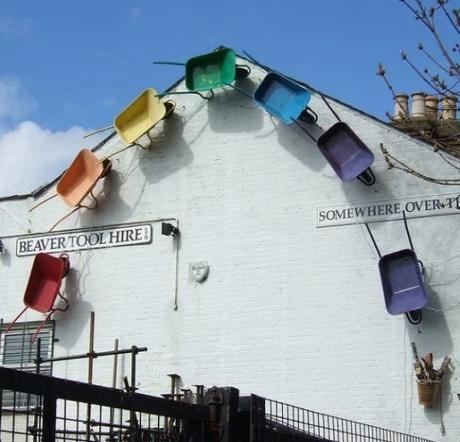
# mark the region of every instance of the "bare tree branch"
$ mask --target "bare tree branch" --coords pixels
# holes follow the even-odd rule
[[[395,157],[385,148],[384,149],[383,143],[380,143],[380,148],[384,156],[386,162],[388,166],[388,169],[395,168],[410,174],[426,181],[442,185],[460,185],[460,179],[445,179],[433,178],[423,174],[415,170]]]
[[[417,20],[420,20],[429,30],[433,36],[437,44],[440,49],[441,53],[446,60],[450,66],[454,75],[460,75],[460,66],[452,60],[447,51],[437,31],[434,19],[436,8],[431,7],[427,16],[426,8],[421,0],[415,0],[418,5],[418,9],[413,7],[408,0],[399,0],[410,9],[415,16]]]
[[[447,10],[446,11],[445,5],[446,1],[444,0],[438,0],[438,3],[440,7],[443,11],[449,21],[452,25],[455,31],[460,35],[460,28],[453,20],[451,16]]]
[[[451,70],[446,68],[434,58],[431,54],[426,51],[422,43],[419,42],[417,45],[417,48],[423,52],[430,60],[430,61],[443,71],[449,75],[451,75]]]
[[[435,86],[430,80],[426,78],[423,74],[409,59],[404,51],[401,51],[401,59],[404,61],[409,64],[409,65],[425,83],[437,93],[440,95],[446,96],[447,95]]]

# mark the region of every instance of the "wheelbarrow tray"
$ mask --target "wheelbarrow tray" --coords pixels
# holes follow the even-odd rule
[[[205,91],[224,86],[234,81],[236,74],[236,56],[234,51],[230,49],[221,50],[201,55],[188,60],[185,67],[185,79],[187,89],[191,91]]]
[[[374,155],[370,150],[345,122],[341,122],[336,123],[320,136],[317,143],[320,150],[341,180],[345,182],[349,182],[356,178],[372,165],[374,159]]]
[[[379,262],[379,268],[387,312],[393,315],[397,315],[402,313],[406,313],[423,308],[426,305],[428,298],[419,262],[415,253],[409,249],[405,249],[390,254],[384,255]]]
[[[78,154],[70,166],[64,174],[57,185],[57,192],[70,206],[74,207],[80,204],[83,199],[85,198],[95,185],[103,173],[104,169],[103,165],[97,157],[88,149],[82,149]]]
[[[159,99],[158,94],[153,88],[148,88],[137,97],[123,110],[115,117],[114,126],[118,134],[123,141],[128,144],[132,143],[146,133],[165,117],[166,113],[166,108],[163,102]]]
[[[296,83],[281,75],[276,73],[269,73],[257,88],[254,94],[254,100],[270,114],[287,124],[291,124],[293,119],[297,119],[310,101],[311,95],[308,91]]]
[[[47,313],[52,309],[60,287],[65,271],[65,263],[62,259],[43,253],[39,253],[35,257],[24,296],[24,303],[27,307],[42,313]]]

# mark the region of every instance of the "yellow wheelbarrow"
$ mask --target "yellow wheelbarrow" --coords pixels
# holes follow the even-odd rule
[[[108,126],[85,135],[86,137],[114,127],[119,136],[127,145],[105,157],[107,159],[133,146],[138,146],[145,149],[138,141],[143,135],[147,135],[152,143],[153,141],[149,133],[159,122],[169,117],[174,111],[176,104],[173,100],[161,101],[160,96],[153,88],[147,88],[138,96],[124,109],[115,117],[113,126]]]

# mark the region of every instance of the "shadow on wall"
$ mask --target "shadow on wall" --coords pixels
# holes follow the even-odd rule
[[[440,361],[446,356],[451,356],[453,349],[453,341],[443,312],[434,311],[429,309],[437,308],[437,310],[443,308],[440,299],[436,291],[427,285],[428,295],[429,299],[427,308],[423,309],[423,317],[422,322],[418,325],[408,325],[407,330],[410,342],[415,342],[420,357],[429,352],[433,353],[435,361]],[[452,365],[450,369],[446,374],[443,379],[441,396],[443,413],[448,411],[454,399],[452,392],[451,393],[450,379],[452,375]],[[440,424],[440,413],[438,407],[425,407],[425,414],[432,423]]]
[[[264,123],[264,115],[265,111],[258,107],[254,101],[235,90],[230,87],[226,87],[215,91],[215,96],[207,103],[209,123],[211,129],[216,132],[233,133],[243,133],[260,131],[263,127]],[[236,86],[251,95],[256,88],[255,84],[250,78],[246,78],[235,83]]]
[[[168,119],[163,122],[163,126],[161,132],[157,135],[152,136],[153,142],[150,150],[140,150],[138,157],[138,164],[148,183],[155,183],[159,182],[166,177],[185,167],[193,161],[193,154],[189,146],[195,141],[187,143],[183,137],[185,121],[180,115],[173,113]],[[204,129],[203,127],[199,132],[198,137]]]
[[[288,125],[281,122],[272,117],[270,117],[278,136],[278,142],[284,149],[296,158],[311,170],[317,172],[321,171],[326,166],[327,162],[319,150],[316,144],[299,128],[294,124]],[[316,139],[324,132],[319,126],[315,125],[301,123],[310,133]],[[298,136],[293,135],[294,133]]]
[[[65,285],[62,291],[63,295],[66,296],[69,302],[69,307],[67,311],[54,315],[58,326],[58,330],[57,337],[61,346],[69,350],[73,348],[79,339],[89,319],[92,309],[92,305],[83,299],[86,291],[86,280],[89,274],[88,268],[90,256],[86,256],[93,253],[89,251],[85,251],[85,258],[81,270],[71,268],[65,280]],[[70,261],[75,260],[76,255],[72,254]]]
[[[443,415],[448,412],[452,402],[457,400],[456,394],[452,393],[451,386],[451,379],[453,375],[455,368],[453,368],[451,363],[449,371],[444,375],[443,380],[440,391],[437,404],[432,407],[424,407],[424,411],[425,415],[431,423],[440,425],[443,421]],[[448,428],[446,428],[446,434],[448,434]]]
[[[2,265],[7,266],[9,267],[11,264],[11,255],[8,249],[5,248],[3,252],[3,253],[0,254],[0,260]]]
[[[124,202],[120,195],[120,189],[129,176],[131,172],[127,172],[124,176],[120,171],[116,169],[117,160],[115,159],[112,169],[102,182],[102,187],[99,192],[95,195],[98,201],[97,210],[82,210],[80,217],[81,227],[103,224],[108,219],[113,223],[118,223],[130,218],[133,209]]]

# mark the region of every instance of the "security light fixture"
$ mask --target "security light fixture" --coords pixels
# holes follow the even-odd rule
[[[0,254],[3,254],[4,252],[4,245],[2,240],[0,238]]]
[[[167,223],[163,222],[161,226],[161,231],[162,235],[169,236],[176,236],[180,234],[180,232],[178,228],[170,223]]]

